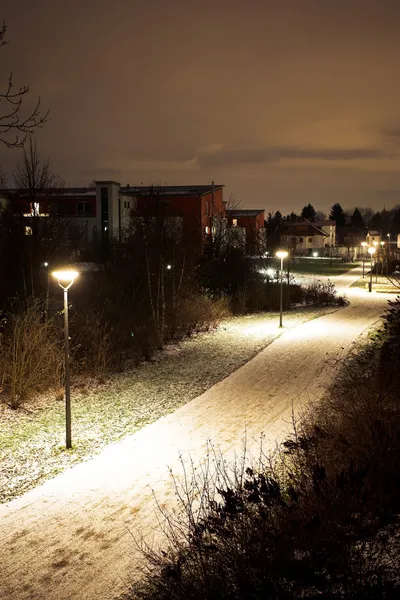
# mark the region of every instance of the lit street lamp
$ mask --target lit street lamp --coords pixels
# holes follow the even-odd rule
[[[364,249],[364,252],[362,254],[363,272],[363,279],[365,276],[365,249],[367,246],[368,245],[365,241],[361,243],[361,245]]]
[[[373,256],[376,251],[376,248],[374,247],[369,247],[368,250],[369,255],[370,253],[371,261],[370,275],[369,288],[369,292],[372,292],[372,278],[373,260]]]
[[[68,290],[72,285],[78,276],[78,272],[73,270],[66,270],[64,271],[53,271],[52,276],[57,280],[59,285],[64,291],[64,339],[65,361],[65,397],[66,419],[66,448],[69,449],[72,447],[71,424],[70,382],[69,348],[69,334],[68,311]]]
[[[276,252],[276,256],[281,259],[280,276],[280,322],[279,327],[283,327],[282,322],[283,300],[283,260],[288,256],[288,252],[283,250],[281,251]]]

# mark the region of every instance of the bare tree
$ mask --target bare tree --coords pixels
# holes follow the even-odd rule
[[[30,91],[29,86],[24,86],[14,89],[13,74],[9,73],[8,80],[4,91],[0,92],[0,141],[9,148],[19,148],[24,146],[28,134],[33,133],[37,128],[41,128],[47,120],[49,112],[42,114],[41,109],[41,101],[40,97],[32,110],[24,111],[24,103]],[[7,44],[5,37],[7,29],[6,23],[4,21],[0,32],[0,47]]]
[[[30,275],[30,283],[31,295],[34,296],[37,285],[37,275],[48,238],[58,240],[66,236],[61,236],[59,229],[65,230],[65,223],[61,223],[57,217],[56,223],[51,219],[40,219],[40,202],[48,203],[50,197],[60,193],[65,182],[52,171],[50,160],[42,157],[33,136],[29,135],[28,148],[24,147],[22,160],[17,166],[13,174],[15,186],[18,190],[19,198],[29,204],[29,226],[25,220],[24,224],[31,234],[25,240],[24,246],[27,252],[27,258],[28,266],[27,271]],[[54,236],[55,230],[59,233]]]
[[[14,182],[16,187],[23,194],[29,198],[30,202],[35,203],[37,197],[46,193],[49,194],[60,191],[64,185],[64,181],[52,171],[50,159],[42,157],[33,136],[29,136],[28,149],[24,148],[23,153],[23,157],[13,173]]]

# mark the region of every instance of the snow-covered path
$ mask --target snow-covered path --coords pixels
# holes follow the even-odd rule
[[[352,304],[344,309],[311,321],[285,333],[247,364],[200,396],[177,410],[117,444],[110,446],[99,456],[68,471],[17,499],[0,507],[0,536],[3,550],[0,555],[0,597],[9,600],[85,600],[114,598],[127,587],[137,562],[137,552],[131,533],[139,530],[148,541],[158,526],[151,488],[155,490],[159,504],[170,506],[175,496],[167,467],[180,474],[179,454],[190,455],[196,464],[204,457],[208,438],[230,457],[235,449],[240,453],[245,427],[249,444],[257,444],[262,431],[265,435],[267,445],[279,441],[290,427],[292,403],[297,410],[310,399],[319,396],[330,375],[329,359],[348,349],[363,331],[374,323],[385,310],[386,296],[354,289],[346,292]],[[337,277],[336,282],[341,291],[359,276],[359,269],[348,275]]]

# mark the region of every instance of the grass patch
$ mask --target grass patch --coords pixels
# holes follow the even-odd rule
[[[263,313],[232,318],[225,321],[215,332],[199,335],[175,345],[171,345],[152,362],[144,363],[139,367],[112,377],[104,384],[91,387],[86,390],[72,389],[72,450],[65,452],[65,414],[64,401],[50,396],[42,397],[17,411],[0,404],[0,459],[2,466],[0,474],[0,502],[9,501],[71,466],[97,454],[107,445],[117,441],[176,409],[205,391],[240,367],[271,343],[281,333],[278,328],[269,330],[262,326],[269,322],[278,322],[278,313]],[[330,307],[322,309],[308,308],[285,314],[285,328],[291,328],[337,309]]]
[[[327,276],[335,276],[343,274],[359,265],[359,263],[343,263],[334,258],[331,265],[330,259],[303,259],[299,258],[294,260],[290,264],[290,272],[292,273]]]
[[[377,276],[373,275],[372,280],[372,290],[379,293],[383,293],[396,294],[400,295],[400,289],[390,283],[386,277]],[[361,289],[368,290],[369,284],[370,279],[368,274],[366,274],[365,278],[360,278],[350,286],[352,287]]]

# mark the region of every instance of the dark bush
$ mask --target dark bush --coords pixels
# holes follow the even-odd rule
[[[279,458],[245,469],[245,463],[236,466],[233,477],[227,474],[227,465],[222,461],[216,464],[217,477],[210,477],[211,468],[205,468],[205,481],[183,482],[183,490],[202,490],[195,502],[192,495],[180,494],[184,508],[177,531],[176,514],[168,521],[171,527],[170,544],[163,553],[148,551],[146,557],[150,562],[149,574],[127,597],[145,600],[277,599],[394,599],[400,596],[400,583],[397,570],[400,559],[398,516],[400,509],[400,412],[397,382],[386,380],[386,363],[381,359],[389,339],[398,343],[399,311],[400,301],[391,302],[385,321],[383,340],[378,339],[340,365],[338,376],[321,402],[312,408],[295,429],[293,437],[284,443]],[[395,352],[389,355],[395,369],[399,369],[399,355]]]

